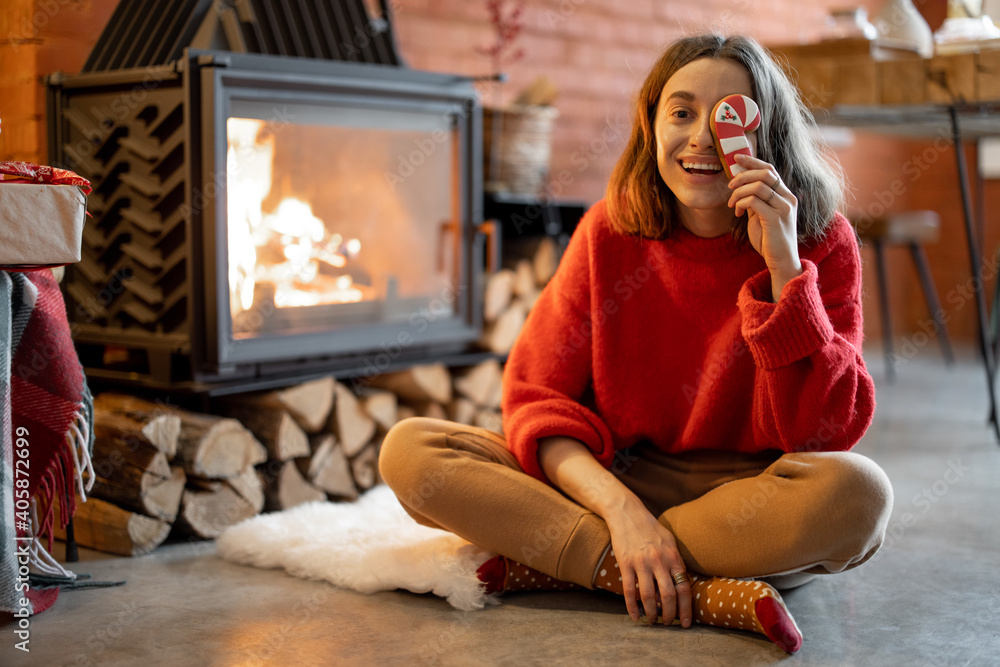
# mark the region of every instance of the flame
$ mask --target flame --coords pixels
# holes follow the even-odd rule
[[[345,239],[339,234],[329,232],[323,220],[315,215],[309,203],[293,197],[283,198],[272,212],[263,212],[263,205],[272,188],[275,139],[274,134],[264,133],[265,121],[231,117],[228,121],[227,184],[230,304],[234,316],[253,307],[258,287],[273,286],[273,303],[278,309],[363,301],[366,292],[354,284],[349,273],[332,277],[321,271],[322,265],[343,270],[362,251],[359,239]],[[284,261],[263,262],[263,257],[283,257]]]

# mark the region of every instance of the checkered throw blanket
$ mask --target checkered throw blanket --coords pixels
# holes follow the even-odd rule
[[[59,589],[35,591],[27,587],[27,568],[36,573],[73,577],[50,554],[56,501],[60,506],[60,517],[63,528],[75,509],[77,496],[84,499],[94,479],[89,457],[92,451],[92,402],[73,346],[61,292],[50,270],[23,273],[0,272],[0,434],[4,458],[0,470],[0,523],[2,530],[0,549],[0,611],[38,613],[54,603]]]

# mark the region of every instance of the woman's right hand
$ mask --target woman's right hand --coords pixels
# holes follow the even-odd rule
[[[675,617],[680,619],[682,627],[690,627],[692,620],[691,583],[676,584],[671,575],[687,571],[672,533],[655,519],[641,503],[630,503],[627,507],[604,516],[611,534],[611,544],[618,566],[628,613],[633,620],[638,620],[640,616],[636,592],[641,600],[646,617],[654,622],[657,617],[657,599],[661,605],[664,624],[670,625]]]

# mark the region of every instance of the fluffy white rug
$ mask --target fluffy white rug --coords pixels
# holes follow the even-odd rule
[[[218,555],[232,562],[268,569],[282,568],[295,577],[327,581],[338,586],[365,593],[401,588],[416,593],[431,593],[446,598],[451,605],[462,610],[473,610],[497,603],[496,596],[486,596],[476,574],[477,567],[495,555],[448,532],[418,525],[403,509],[390,489],[380,484],[353,503],[314,502],[282,512],[259,515],[227,529],[217,541]]]

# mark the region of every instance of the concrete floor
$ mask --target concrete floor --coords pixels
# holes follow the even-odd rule
[[[469,613],[456,611],[441,599],[398,592],[364,595],[290,577],[282,572],[257,570],[230,564],[216,557],[211,544],[173,544],[144,557],[124,560],[87,552],[74,569],[100,580],[128,580],[124,587],[62,593],[55,607],[31,620],[31,654],[15,651],[12,626],[2,627],[1,665],[361,665],[384,664],[496,665],[564,664],[697,665],[904,665],[908,666],[1000,665],[1000,449],[986,425],[985,381],[969,350],[956,368],[947,371],[933,350],[901,367],[897,383],[886,385],[877,349],[866,356],[879,385],[876,422],[856,450],[880,462],[894,483],[896,502],[887,545],[873,561],[856,571],[821,579],[784,596],[806,639],[802,651],[790,657],[758,635],[698,626],[688,630],[633,625],[616,596],[587,592],[508,595],[500,606]]]

